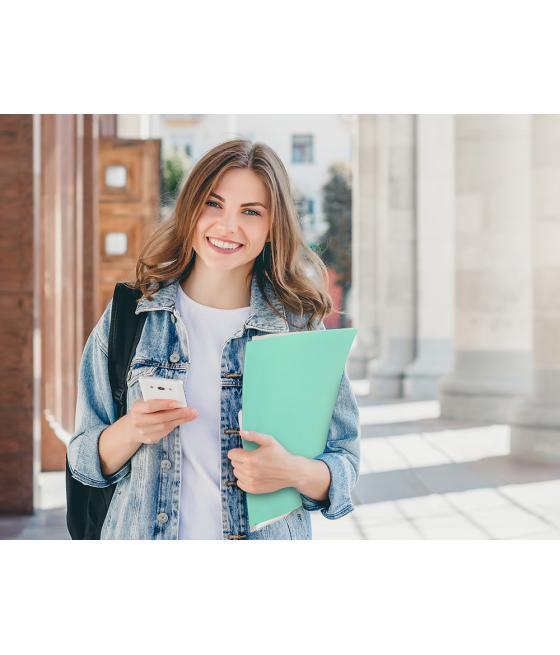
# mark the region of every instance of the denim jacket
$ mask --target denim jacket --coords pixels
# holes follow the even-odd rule
[[[178,539],[181,472],[181,446],[179,425],[156,444],[143,444],[119,470],[108,476],[102,473],[98,448],[99,435],[118,418],[116,405],[113,401],[108,374],[108,339],[112,299],[85,343],[79,370],[75,429],[68,446],[69,466],[74,479],[94,487],[104,487],[117,483],[101,532],[101,539]],[[256,335],[306,329],[302,318],[289,315],[291,322],[302,324],[299,328],[287,324],[287,312],[267,282],[267,296],[284,318],[277,316],[266,303],[253,273],[250,303],[252,310],[243,327],[231,336],[223,347],[221,361],[221,403],[220,410],[222,527],[224,539],[312,539],[310,511],[319,510],[327,519],[338,519],[353,510],[351,493],[359,474],[359,443],[360,431],[358,407],[346,373],[343,374],[324,452],[316,457],[328,466],[331,478],[327,499],[321,502],[301,494],[302,506],[281,519],[253,531],[249,530],[246,493],[237,487],[228,451],[242,445],[239,433],[238,412],[241,408],[243,363],[246,342]],[[177,277],[154,293],[152,302],[142,297],[135,312],[149,312],[127,376],[127,406],[129,410],[142,396],[138,380],[143,375],[182,379],[189,375],[189,346],[187,329],[176,308]],[[326,329],[322,322],[312,329]]]

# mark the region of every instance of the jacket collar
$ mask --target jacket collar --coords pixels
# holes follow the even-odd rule
[[[258,286],[256,274],[253,272],[251,283],[251,290],[250,305],[252,310],[245,323],[243,328],[253,328],[268,332],[288,332],[289,328],[284,307],[274,292],[271,283],[267,280],[265,281],[267,296],[272,304],[277,308],[282,317],[276,315],[268,305]],[[139,301],[135,310],[135,315],[144,311],[165,310],[174,311],[179,282],[179,278],[175,278],[153,293],[153,297],[151,301],[143,297]]]

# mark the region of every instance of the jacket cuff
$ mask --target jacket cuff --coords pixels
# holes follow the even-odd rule
[[[335,453],[324,452],[313,459],[323,461],[329,468],[331,476],[331,481],[328,492],[328,498],[322,501],[318,501],[300,493],[303,508],[309,511],[320,510],[324,517],[331,520],[339,518],[351,512],[354,508],[350,493],[351,487],[351,481],[354,477],[352,467],[347,458]]]
[[[130,471],[130,459],[117,471],[108,476],[104,475],[101,468],[98,446],[101,434],[109,425],[102,424],[88,429],[87,434],[83,433],[69,443],[68,448],[68,463],[71,474],[78,481],[89,486],[100,488],[108,487],[124,478]],[[76,462],[80,462],[80,467],[76,469]]]

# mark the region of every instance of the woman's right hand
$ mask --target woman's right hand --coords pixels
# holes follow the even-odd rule
[[[152,444],[157,443],[178,425],[195,420],[198,416],[198,412],[193,408],[180,406],[179,401],[156,399],[146,401],[141,399],[135,402],[127,415],[129,419],[128,424],[130,439],[135,443]]]

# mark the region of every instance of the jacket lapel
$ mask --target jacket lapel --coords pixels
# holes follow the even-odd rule
[[[285,308],[274,293],[271,283],[266,279],[265,288],[268,299],[279,312],[280,317],[269,307],[259,287],[255,273],[253,272],[251,284],[251,293],[250,304],[252,311],[244,324],[244,328],[254,328],[259,330],[273,333],[280,332],[289,332],[289,327],[287,321]],[[175,307],[176,296],[179,282],[178,278],[174,278],[154,293],[151,301],[143,298],[139,301],[135,310],[135,314],[147,311],[164,310],[173,311]]]

